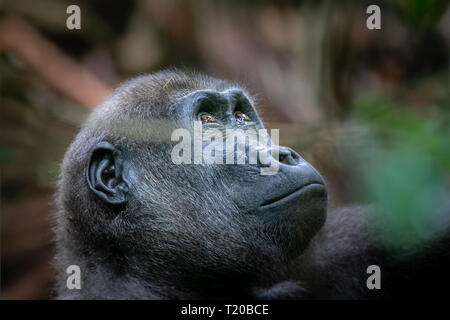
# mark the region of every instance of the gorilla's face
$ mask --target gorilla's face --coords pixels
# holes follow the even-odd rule
[[[148,252],[154,259],[176,264],[180,263],[213,268],[219,272],[222,268],[239,265],[244,268],[259,259],[266,259],[277,250],[285,259],[298,255],[322,226],[326,218],[327,195],[323,180],[319,173],[292,149],[272,144],[263,146],[247,132],[257,132],[264,127],[247,93],[243,90],[221,82],[219,85],[173,93],[170,100],[155,102],[152,96],[141,96],[141,108],[150,108],[152,112],[145,112],[140,109],[128,110],[123,123],[139,116],[141,121],[132,130],[142,131],[138,140],[133,136],[110,143],[100,142],[92,150],[86,177],[91,190],[104,201],[114,206],[120,206],[131,239],[140,239],[139,243],[129,242],[133,250]],[[155,122],[164,133],[150,129],[151,134],[141,134],[149,128],[154,128]],[[249,152],[252,147],[259,152],[252,163]],[[263,162],[260,158],[261,153],[272,155]],[[204,159],[209,155],[214,155],[216,162]],[[102,120],[100,110],[96,116],[97,122]],[[278,148],[278,157],[269,152]],[[196,141],[199,128],[203,135]],[[240,135],[246,136],[239,147]],[[204,158],[197,159],[199,149]],[[233,133],[232,144],[228,140]],[[180,144],[185,148],[180,153]],[[233,161],[227,159],[231,153]],[[264,169],[275,169],[265,173]]]
[[[260,132],[268,134],[249,97],[241,88],[228,88],[222,91],[214,90],[197,90],[177,99],[173,105],[171,114],[177,118],[184,128],[188,128],[190,133],[198,136],[198,129],[201,125],[203,136],[202,145],[203,157],[208,157],[213,153],[221,156],[209,160],[217,161],[212,165],[205,165],[206,159],[200,164],[192,164],[202,170],[208,172],[210,179],[221,183],[211,190],[220,190],[218,195],[211,195],[213,199],[223,198],[223,190],[228,190],[227,199],[230,203],[229,208],[237,208],[240,214],[252,215],[263,222],[266,230],[270,230],[273,235],[282,239],[279,243],[295,243],[292,248],[302,248],[324,223],[326,212],[326,192],[323,180],[319,173],[296,152],[290,148],[276,145],[273,140],[263,141]],[[201,174],[191,183],[195,184],[204,179],[206,174]],[[198,125],[196,132],[191,129],[196,120]],[[250,159],[252,150],[256,155],[252,164]],[[208,187],[202,185],[193,189],[202,190]],[[195,144],[192,140],[191,150],[195,151]],[[208,132],[212,132],[213,140]],[[214,182],[209,186],[215,186]]]

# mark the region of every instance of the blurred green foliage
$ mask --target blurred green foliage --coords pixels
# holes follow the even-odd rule
[[[388,249],[395,250],[416,249],[424,245],[440,233],[445,220],[450,218],[445,211],[448,206],[450,159],[450,113],[440,111],[437,117],[432,116],[434,109],[439,109],[438,105],[431,106],[427,112],[428,116],[394,104],[390,99],[374,95],[363,95],[356,99],[353,108],[355,117],[371,129],[371,145],[364,148],[366,162],[361,164],[358,172],[362,195],[368,201],[374,203],[377,211],[374,230],[383,230],[380,240]]]
[[[427,29],[435,25],[439,20],[441,16],[445,13],[445,9],[448,4],[448,0],[395,0],[391,3],[397,8],[399,15],[407,24],[416,28],[419,30]]]
[[[10,149],[6,147],[0,146],[0,166],[4,164],[11,163],[15,158],[14,152]]]

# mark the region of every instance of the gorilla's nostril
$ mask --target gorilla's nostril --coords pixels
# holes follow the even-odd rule
[[[299,154],[295,151],[291,149],[290,148],[291,155],[294,160],[299,161],[301,158]]]
[[[299,164],[301,158],[299,154],[293,150],[289,148],[285,147],[280,147],[279,150],[279,162],[284,164],[291,165],[295,165]]]

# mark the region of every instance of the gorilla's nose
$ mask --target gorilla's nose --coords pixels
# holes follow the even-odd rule
[[[297,165],[303,160],[299,154],[295,151],[289,147],[279,146],[279,162],[286,165]]]

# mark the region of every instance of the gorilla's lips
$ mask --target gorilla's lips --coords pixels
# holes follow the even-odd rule
[[[284,205],[300,196],[302,194],[315,191],[318,192],[325,192],[325,187],[323,183],[319,182],[310,182],[305,184],[300,187],[281,196],[276,197],[269,200],[263,203],[260,207],[262,209],[268,209],[273,208]]]

